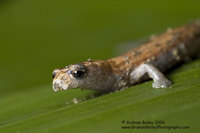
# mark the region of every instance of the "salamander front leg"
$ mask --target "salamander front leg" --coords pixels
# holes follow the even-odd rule
[[[136,83],[141,82],[142,78],[146,74],[148,74],[149,77],[153,79],[154,83],[153,81],[152,87],[155,88],[165,88],[171,86],[172,82],[167,79],[157,68],[150,64],[143,64],[141,65],[135,69],[134,69],[132,73],[131,71],[130,78],[131,83]]]

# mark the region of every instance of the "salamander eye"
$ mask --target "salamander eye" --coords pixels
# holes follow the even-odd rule
[[[85,75],[85,71],[83,70],[77,70],[79,71],[74,71],[73,76],[76,78],[81,78]]]

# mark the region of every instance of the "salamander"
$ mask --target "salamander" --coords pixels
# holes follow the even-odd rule
[[[118,90],[132,86],[153,78],[152,88],[165,88],[171,86],[172,82],[165,77],[163,73],[164,72],[169,69],[176,65],[186,61],[196,56],[200,53],[200,20],[197,20],[190,23],[184,25],[178,28],[172,29],[168,29],[166,32],[149,39],[149,40],[135,48],[119,56],[110,59],[104,60],[88,60],[84,62],[75,64],[69,65],[64,68],[60,69],[55,69],[53,72],[53,89],[54,91],[71,89],[76,88],[95,90],[109,92]]]

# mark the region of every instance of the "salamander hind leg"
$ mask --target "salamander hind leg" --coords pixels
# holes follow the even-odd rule
[[[131,72],[130,77],[130,81],[133,85],[135,83],[141,82],[141,81],[145,74],[148,74],[149,78],[152,78],[154,82],[153,81],[152,87],[155,88],[165,88],[171,86],[172,82],[167,79],[157,68],[150,64],[143,64],[139,66]]]

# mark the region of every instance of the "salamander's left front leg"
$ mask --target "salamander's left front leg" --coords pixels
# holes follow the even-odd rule
[[[132,73],[131,71],[130,78],[130,82],[132,83],[136,83],[140,81],[145,74],[148,74],[149,77],[153,79],[154,83],[153,81],[152,87],[155,88],[165,88],[171,86],[172,82],[167,79],[157,68],[150,64],[143,64],[141,65],[135,69],[134,69]]]

